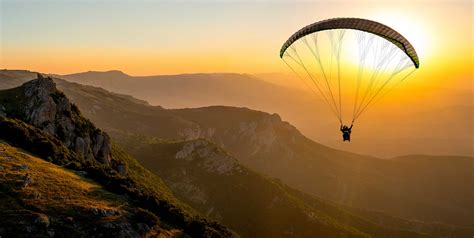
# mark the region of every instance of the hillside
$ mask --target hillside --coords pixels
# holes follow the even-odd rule
[[[297,90],[288,90],[287,88],[260,80],[251,75],[226,73],[204,74],[165,75],[149,76],[130,76],[119,71],[98,72],[92,71],[88,72],[58,76],[73,82],[100,87],[110,91],[134,96],[145,100],[149,102],[153,105],[160,105],[167,108],[173,108],[196,107],[212,105],[246,106],[258,109],[263,109],[262,106],[268,107],[273,103],[277,103],[281,106],[289,106],[293,103],[302,103],[306,100],[312,101],[311,96],[302,100],[297,95],[302,93]],[[285,96],[286,100],[280,100]],[[255,102],[260,102],[260,106]],[[292,98],[298,98],[296,101]]]
[[[125,195],[130,199],[128,203],[133,207],[144,210],[140,219],[148,219],[148,226],[167,227],[178,230],[185,235],[211,237],[230,237],[234,234],[224,227],[216,223],[207,221],[196,214],[193,210],[176,199],[160,178],[143,168],[139,163],[116,146],[112,144],[107,134],[94,126],[90,121],[84,118],[79,110],[62,92],[58,91],[52,79],[39,75],[36,80],[30,81],[19,87],[7,90],[0,91],[0,138],[17,147],[32,153],[43,159],[66,168],[84,172],[89,177],[109,191],[116,194]],[[15,199],[24,199],[19,193]],[[66,201],[68,197],[55,196]]]
[[[220,145],[239,159],[243,164],[256,171],[275,177],[292,186],[308,193],[351,206],[382,211],[398,216],[413,219],[449,222],[462,225],[470,225],[474,214],[473,205],[474,194],[470,188],[474,182],[474,157],[441,156],[428,159],[419,159],[415,156],[402,162],[396,159],[386,160],[339,151],[321,145],[308,139],[290,124],[281,120],[278,115],[273,115],[241,108],[221,107],[208,107],[206,108],[174,110],[172,111],[200,125],[201,129],[199,136],[204,137]]]
[[[69,170],[51,163],[11,146],[0,140],[0,158],[1,162],[0,173],[0,235],[7,237],[29,237],[34,236],[53,237],[70,237],[99,236],[130,237],[149,236],[172,237],[183,234],[182,231],[154,223],[152,220],[148,221],[144,217],[153,218],[153,215],[132,205],[130,200],[125,196],[112,193],[106,190],[94,181],[84,177],[85,172]]]
[[[368,235],[350,226],[346,226],[315,210],[308,209],[285,194],[283,189],[255,173],[238,164],[239,163],[219,148],[204,140],[195,140],[197,141],[142,144],[130,147],[133,155],[140,159],[145,166],[160,175],[180,199],[186,202],[208,216],[228,225],[244,237],[313,237],[317,236],[336,237],[343,235],[347,237],[364,237]]]
[[[468,237],[474,229],[447,226],[442,224],[432,224],[396,219],[379,213],[375,215],[368,211],[356,211],[321,200],[300,192],[282,184],[278,181],[260,175],[239,164],[237,160],[215,145],[203,139],[183,142],[173,142],[155,141],[141,137],[131,137],[120,142],[148,168],[160,175],[175,193],[178,197],[203,213],[227,225],[245,237],[313,237],[317,236],[332,237],[335,229],[338,237],[345,233],[347,237],[356,234],[374,237],[427,237],[431,235],[435,237],[446,235]]]

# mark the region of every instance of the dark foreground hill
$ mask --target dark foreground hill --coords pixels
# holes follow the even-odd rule
[[[176,199],[160,178],[146,170],[136,161],[111,143],[108,135],[97,128],[88,120],[84,118],[77,107],[69,101],[63,93],[57,90],[52,78],[39,77],[16,88],[0,91],[0,139],[16,147],[24,150],[48,162],[41,162],[33,157],[30,161],[24,161],[31,155],[18,153],[16,149],[3,145],[2,164],[2,207],[10,209],[0,209],[2,219],[0,235],[29,237],[35,235],[85,237],[124,237],[188,235],[198,237],[230,237],[234,234],[225,227],[199,217],[193,210]],[[73,170],[77,174],[85,175],[90,181],[73,175]]]

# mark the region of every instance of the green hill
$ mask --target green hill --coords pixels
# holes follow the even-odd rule
[[[133,203],[127,196],[119,195],[109,192],[93,180],[83,177],[84,172],[71,170],[58,166],[11,146],[0,140],[0,158],[1,162],[0,173],[0,235],[7,237],[30,237],[34,236],[51,237],[69,237],[102,236],[127,237],[150,236],[175,237],[184,233],[180,230],[159,222],[157,217],[147,211],[132,205]]]

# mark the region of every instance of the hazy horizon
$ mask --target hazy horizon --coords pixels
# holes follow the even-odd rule
[[[114,3],[83,1],[17,1],[3,0],[0,5],[1,17],[1,51],[0,65],[4,68],[15,68],[63,74],[92,70],[103,71],[113,69],[119,69],[132,75],[228,72],[257,74],[262,73],[286,73],[290,72],[278,56],[278,51],[285,40],[298,29],[316,21],[333,17],[363,17],[379,21],[392,27],[405,36],[414,45],[421,59],[421,67],[412,80],[415,88],[427,82],[423,79],[431,78],[429,84],[444,84],[443,78],[459,78],[472,76],[472,29],[472,4],[468,1],[426,3],[422,1],[400,2],[380,1],[376,3],[363,1],[353,4],[348,3],[271,1],[265,2],[206,2],[126,1],[119,1]],[[455,79],[451,84],[469,86],[470,82]]]

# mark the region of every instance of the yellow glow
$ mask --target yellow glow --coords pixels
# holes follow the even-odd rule
[[[37,29],[42,33],[34,34],[38,38],[22,36],[26,31],[18,27],[17,37],[9,33],[10,41],[6,41],[6,34],[2,36],[0,56],[0,68],[15,69],[26,69],[42,72],[64,74],[92,70],[107,70],[118,69],[132,75],[172,74],[202,72],[271,73],[280,72],[291,73],[277,55],[281,45],[291,34],[306,25],[319,20],[335,17],[362,17],[378,21],[391,27],[406,37],[414,46],[420,58],[420,67],[405,87],[416,88],[445,86],[447,81],[454,87],[472,88],[473,64],[472,12],[468,3],[421,3],[416,1],[402,4],[391,1],[378,1],[354,4],[338,3],[289,3],[298,14],[289,15],[282,17],[280,12],[254,10],[253,6],[245,10],[255,11],[253,19],[243,11],[232,18],[222,18],[223,25],[208,26],[210,22],[194,27],[181,27],[195,22],[175,23],[176,18],[169,18],[165,25],[171,26],[173,32],[154,32],[143,28],[149,24],[146,20],[136,21],[128,32],[123,32],[126,26],[123,22],[109,21],[110,24],[84,25],[78,20],[78,24],[89,32],[76,38],[67,36],[81,29],[70,30],[69,28],[51,29],[48,24],[40,24]],[[166,46],[156,43],[160,38],[167,38]],[[109,45],[108,38],[116,35],[118,40]],[[188,41],[174,35],[194,37]],[[280,6],[286,13],[288,5]],[[44,18],[33,18],[39,22]],[[318,12],[323,5],[325,10]],[[232,28],[226,26],[235,23]],[[77,17],[70,14],[71,19]],[[120,34],[127,36],[119,38]],[[300,83],[296,80],[292,84]],[[44,37],[49,39],[41,41]],[[265,17],[260,16],[265,13]]]
[[[434,41],[436,38],[427,25],[418,19],[412,16],[405,15],[400,12],[394,12],[389,10],[387,11],[382,11],[378,12],[371,16],[369,18],[380,22],[390,27],[401,34],[412,44],[416,51],[420,59],[424,59],[427,57],[427,53],[430,52],[431,46],[437,44]]]

